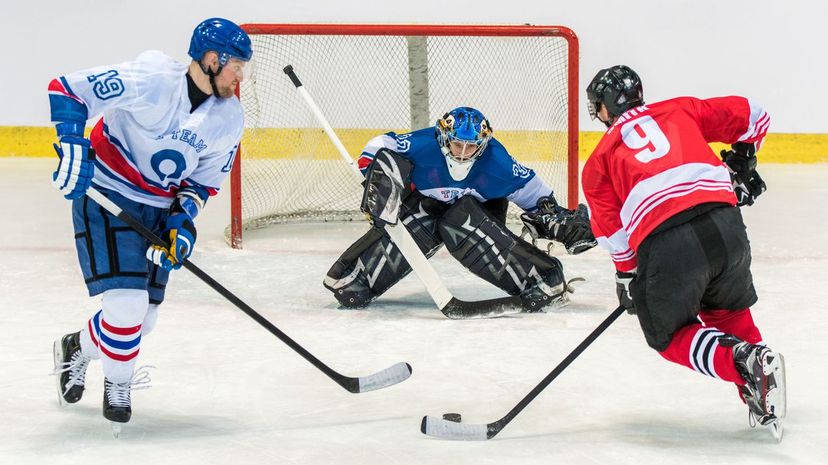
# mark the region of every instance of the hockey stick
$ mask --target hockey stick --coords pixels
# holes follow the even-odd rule
[[[624,306],[619,306],[531,391],[513,408],[502,418],[494,422],[486,424],[467,424],[450,421],[440,418],[429,416],[424,416],[421,425],[421,432],[427,435],[444,439],[459,440],[487,440],[492,438],[496,435],[507,425],[565,369],[602,333],[625,311]]]
[[[486,318],[522,312],[521,299],[517,296],[513,296],[470,302],[455,298],[441,280],[406,228],[397,224],[393,225],[389,224],[385,228],[394,244],[398,247],[403,256],[423,283],[431,297],[445,316],[452,319]],[[357,165],[344,146],[313,99],[304,87],[293,69],[292,65],[288,65],[283,70],[288,76],[315,116],[343,159],[361,182],[363,177]]]
[[[376,373],[363,377],[356,378],[345,376],[330,368],[258,313],[248,305],[189,260],[184,260],[183,266],[245,313],[338,384],[352,393],[360,393],[384,388],[402,382],[411,375],[412,369],[409,364],[401,362]],[[87,190],[86,195],[112,214],[127,224],[147,240],[156,245],[166,247],[165,242],[137,220],[125,212],[113,202],[92,186]]]

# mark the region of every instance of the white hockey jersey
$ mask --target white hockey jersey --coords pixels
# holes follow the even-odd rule
[[[214,196],[231,168],[243,130],[243,111],[237,98],[210,97],[191,113],[186,76],[187,66],[158,51],[147,51],[138,56],[135,61],[83,70],[54,79],[49,86],[53,122],[79,122],[82,126],[88,116],[103,115],[94,128],[90,137],[97,159],[93,182],[98,186],[116,191],[133,201],[157,207],[169,207],[179,188],[190,186]]]

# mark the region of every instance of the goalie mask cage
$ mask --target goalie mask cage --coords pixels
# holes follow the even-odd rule
[[[363,189],[282,69],[291,64],[353,158],[357,158],[370,138],[391,131],[402,133],[433,125],[446,112],[461,105],[478,108],[492,124],[493,134],[519,163],[532,168],[553,188],[560,203],[575,207],[578,195],[578,39],[572,30],[559,26],[275,24],[245,24],[241,27],[252,37],[254,53],[238,91],[244,109],[245,131],[231,174],[231,222],[225,234],[232,247],[241,248],[243,231],[283,222],[312,221],[344,221],[365,218],[358,210]],[[513,221],[520,212],[513,204],[508,215]]]

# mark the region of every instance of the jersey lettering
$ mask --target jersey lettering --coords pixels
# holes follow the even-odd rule
[[[400,153],[408,152],[411,146],[411,141],[409,140],[410,134],[402,134],[404,135],[399,135],[395,137],[396,145],[396,151]]]
[[[230,153],[229,152],[228,160],[224,166],[222,167],[221,171],[225,173],[230,172],[232,168],[235,156],[237,152],[237,146],[236,145]]]
[[[125,88],[123,82],[119,76],[118,71],[113,69],[106,72],[87,76],[88,81],[92,84],[92,89],[96,97],[102,100],[106,100],[112,98],[117,97],[123,94]]]
[[[624,143],[633,150],[642,149],[635,154],[635,158],[641,162],[646,163],[664,156],[670,151],[670,144],[666,136],[656,122],[651,116],[644,116],[625,123],[621,129],[621,136]]]
[[[530,170],[519,163],[515,161],[512,166],[513,176],[521,178],[526,178],[530,176],[531,172]]]

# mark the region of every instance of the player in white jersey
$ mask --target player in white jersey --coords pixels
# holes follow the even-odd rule
[[[54,351],[60,403],[77,403],[84,391],[86,370],[90,361],[101,358],[105,379],[103,415],[112,422],[125,423],[131,418],[130,390],[147,381],[143,371],[135,372],[135,365],[142,337],[153,329],[170,271],[178,268],[191,253],[197,236],[193,220],[210,196],[215,195],[231,167],[243,130],[243,111],[234,91],[253,52],[249,36],[235,24],[223,18],[210,18],[195,27],[189,48],[190,64],[183,64],[158,51],[145,51],[133,61],[75,72],[56,78],[48,84],[51,113],[60,142],[55,145],[60,161],[52,182],[72,203],[75,240],[81,267],[90,296],[102,295],[101,307],[78,332],[67,334],[55,342]],[[153,246],[131,228],[83,194],[91,185],[171,245],[165,248]],[[86,121],[102,114],[88,139],[83,136]]]

